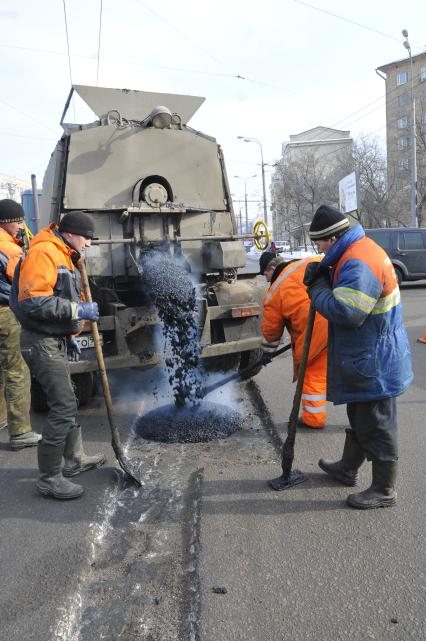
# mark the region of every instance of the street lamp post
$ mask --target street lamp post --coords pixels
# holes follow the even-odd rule
[[[267,210],[266,192],[265,181],[265,166],[263,154],[263,150],[261,142],[257,139],[248,137],[238,136],[238,139],[242,140],[245,142],[253,142],[259,145],[260,150],[261,154],[261,163],[262,177],[263,197],[264,217],[264,221],[266,225],[268,221]]]
[[[245,178],[238,176],[234,176],[234,178],[242,180],[244,183],[245,205],[245,231],[246,235],[249,231],[248,216],[248,211],[247,190],[247,183],[252,179],[258,176],[255,174],[247,178]]]
[[[403,45],[407,50],[409,55],[410,63],[411,89],[412,122],[411,125],[411,209],[412,227],[418,227],[417,204],[417,171],[416,148],[416,122],[415,101],[413,85],[413,64],[410,44],[408,40],[408,31],[405,29],[401,32],[405,39]]]

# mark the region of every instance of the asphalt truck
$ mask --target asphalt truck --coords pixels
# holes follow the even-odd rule
[[[221,368],[239,367],[243,370],[259,357],[262,283],[254,276],[238,273],[246,259],[242,238],[238,232],[221,148],[214,138],[189,127],[188,122],[204,101],[203,97],[77,85],[71,88],[60,122],[64,132],[52,154],[43,180],[39,227],[58,222],[65,213],[74,210],[83,210],[94,218],[98,239],[87,252],[86,261],[93,298],[98,302],[100,313],[99,325],[107,369],[153,367],[161,359],[156,338],[159,327],[157,314],[144,288],[140,264],[143,252],[156,248],[179,258],[193,276],[197,294],[201,357],[208,364],[220,362]],[[69,363],[77,395],[82,405],[91,396],[97,364],[90,327],[84,327],[79,339],[82,350],[80,361]],[[77,95],[96,116],[96,120],[85,124],[65,122],[71,101]],[[40,410],[44,403],[36,383],[33,387],[33,407]]]

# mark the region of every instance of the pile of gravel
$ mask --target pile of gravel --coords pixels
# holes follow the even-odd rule
[[[167,405],[153,410],[138,419],[134,429],[137,436],[150,440],[171,443],[177,443],[204,442],[217,439],[225,438],[242,428],[242,418],[240,413],[224,405],[204,401],[194,407],[187,406],[181,407],[174,405]]]
[[[196,303],[195,290],[189,275],[167,252],[153,251],[142,256],[142,263],[144,284],[157,309],[160,318],[163,323],[163,331],[165,338],[165,350],[168,355],[165,362],[169,373],[169,382],[172,387],[176,405],[183,406],[187,402],[191,405],[196,405],[203,396],[203,388],[202,377],[198,368],[199,358],[199,342],[198,331],[195,313],[196,309]]]

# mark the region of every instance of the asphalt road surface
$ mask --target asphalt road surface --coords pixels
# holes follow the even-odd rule
[[[109,444],[109,431],[102,400],[98,395],[79,414],[88,453],[103,451],[109,456],[105,467],[76,478],[86,487],[82,499],[63,503],[38,496],[34,484],[37,477],[35,449],[10,452],[5,431],[0,432],[1,518],[0,641],[85,641],[103,639],[110,641],[288,641],[417,641],[426,638],[425,605],[425,474],[426,442],[424,429],[426,346],[416,343],[426,324],[426,286],[422,283],[402,286],[405,317],[413,353],[415,382],[398,403],[401,449],[397,507],[382,510],[356,511],[345,506],[348,489],[328,479],[316,466],[319,456],[340,457],[346,423],[344,408],[329,406],[328,425],[325,431],[302,430],[297,434],[295,465],[309,476],[305,483],[279,494],[269,490],[266,481],[280,473],[279,452],[292,402],[291,357],[282,355],[250,382],[226,386],[209,397],[210,401],[226,404],[241,413],[242,430],[227,439],[198,444],[165,444],[132,440],[132,423],[151,408],[171,401],[159,368],[146,373],[122,372],[112,378],[115,413],[130,457],[141,460],[142,489],[127,484],[117,466]],[[364,464],[359,485],[366,488],[370,479],[370,467]],[[43,415],[33,415],[35,429],[43,423]],[[209,379],[211,383],[224,374],[217,373]]]

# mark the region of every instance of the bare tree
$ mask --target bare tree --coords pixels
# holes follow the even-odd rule
[[[317,150],[309,150],[285,157],[276,166],[273,194],[275,216],[285,219],[284,227],[300,242],[306,243],[305,230],[312,218],[317,207],[322,204],[338,205],[338,184],[341,179],[353,171],[357,172],[359,190],[358,209],[349,216],[367,228],[405,226],[400,204],[401,190],[401,182],[408,182],[409,168],[394,167],[388,168],[386,162],[386,154],[378,139],[364,136],[354,143],[350,152],[347,147],[332,153],[321,153]],[[423,212],[426,207],[426,179],[422,176],[418,183],[419,205],[419,220],[422,220]],[[423,130],[419,126],[418,145],[422,144],[421,157],[426,159],[426,122],[422,124]],[[403,176],[404,170],[407,175]]]
[[[286,218],[285,226],[295,239],[307,246],[307,241],[305,230],[319,205],[325,202],[337,204],[338,196],[337,184],[333,174],[335,169],[332,163],[324,161],[320,153],[314,150],[308,150],[303,152],[299,151],[296,155],[283,159],[276,167],[276,173],[274,191],[274,210]]]

